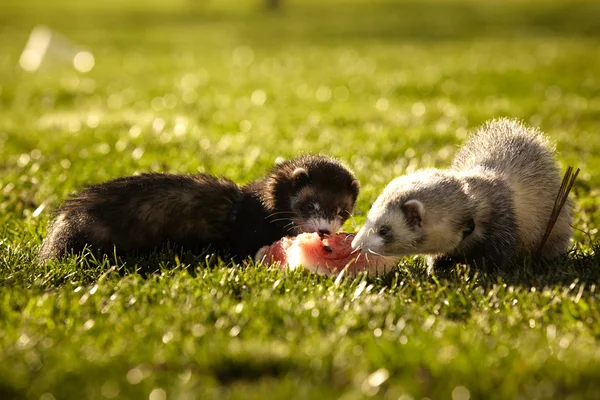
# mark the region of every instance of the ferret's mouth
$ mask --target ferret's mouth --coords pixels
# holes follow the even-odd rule
[[[293,219],[293,220],[286,225],[285,225],[284,229],[287,236],[296,236],[304,232],[301,228],[297,220]]]
[[[368,260],[369,256],[374,256],[384,258],[392,258],[397,256],[387,254],[384,252],[377,251],[370,248],[366,247],[359,246],[359,247],[354,248],[351,253],[356,255],[357,258],[364,257]]]
[[[329,220],[321,218],[312,218],[307,220],[301,219],[294,219],[294,223],[302,233],[318,233],[322,237],[326,235],[331,235],[336,233],[342,226],[335,220]]]
[[[356,254],[373,255],[382,257],[386,257],[391,255],[385,254],[384,247],[379,243],[373,243],[373,238],[369,237],[367,234],[366,238],[361,230],[354,238],[351,245],[354,253]]]

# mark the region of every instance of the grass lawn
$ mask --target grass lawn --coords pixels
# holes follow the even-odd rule
[[[597,1],[355,0],[338,1],[288,0],[278,12],[265,12],[260,1],[155,0],[85,1],[2,0],[0,7],[0,399],[282,399],[356,399],[373,396],[388,399],[593,399],[600,394],[600,252],[598,231],[600,221],[600,5]],[[278,157],[289,158],[303,152],[323,152],[340,158],[353,168],[363,185],[353,220],[344,229],[357,230],[378,193],[393,177],[423,167],[446,167],[465,136],[487,118],[513,116],[541,128],[556,142],[561,166],[574,165],[583,169],[573,191],[576,198],[574,250],[568,261],[551,272],[529,265],[502,277],[473,274],[461,266],[443,279],[426,276],[420,258],[407,258],[389,276],[338,280],[302,272],[285,273],[273,267],[229,265],[211,258],[186,256],[181,261],[166,253],[124,263],[74,257],[42,267],[34,261],[53,209],[70,193],[84,184],[144,171],[209,172],[243,183],[263,175]],[[93,52],[96,64],[89,73],[78,72],[67,62],[52,59],[33,74],[19,69],[19,57],[31,28],[42,23]]]

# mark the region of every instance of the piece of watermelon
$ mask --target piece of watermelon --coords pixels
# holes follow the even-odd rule
[[[377,274],[381,275],[391,270],[399,262],[397,257],[385,257],[357,252],[353,252],[351,245],[354,234],[342,232],[332,235],[320,236],[316,233],[303,233],[295,237],[285,237],[269,246],[264,246],[257,252],[255,260],[267,264],[279,263],[282,267],[287,265],[291,270],[301,266],[311,271],[328,275],[341,272],[344,268],[348,267],[346,271],[351,276],[363,271],[373,275]]]

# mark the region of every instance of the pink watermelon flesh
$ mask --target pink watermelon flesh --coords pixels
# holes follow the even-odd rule
[[[301,266],[311,271],[326,274],[338,273],[348,266],[347,271],[351,276],[366,270],[369,274],[383,274],[391,270],[398,262],[398,258],[379,256],[357,252],[353,252],[351,245],[354,234],[342,232],[332,235],[325,235],[321,237],[316,233],[303,233],[295,237],[285,237],[269,246],[264,246],[257,252],[255,260],[267,264],[279,263],[282,267],[286,265],[293,269]]]

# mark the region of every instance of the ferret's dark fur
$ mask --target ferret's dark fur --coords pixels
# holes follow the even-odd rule
[[[143,254],[160,248],[168,243],[178,248],[198,252],[206,249],[241,260],[256,253],[258,249],[288,235],[295,235],[304,231],[336,231],[351,214],[359,191],[359,184],[350,171],[336,160],[325,156],[306,155],[278,164],[262,179],[240,187],[230,180],[205,174],[187,175],[151,173],[121,178],[90,186],[66,200],[57,210],[39,254],[40,261],[63,256],[71,252],[80,252],[86,247],[105,254]]]
[[[365,226],[360,230],[353,242],[353,248],[385,255],[427,254],[430,269],[442,269],[457,262],[467,263],[479,268],[490,267],[508,268],[526,256],[535,256],[547,226],[561,182],[559,170],[553,155],[554,148],[540,132],[513,120],[499,119],[487,123],[459,150],[450,169],[427,169],[397,178],[388,185],[370,210]],[[572,204],[569,199],[563,208],[540,256],[542,260],[550,261],[567,252],[572,232],[570,225]]]

